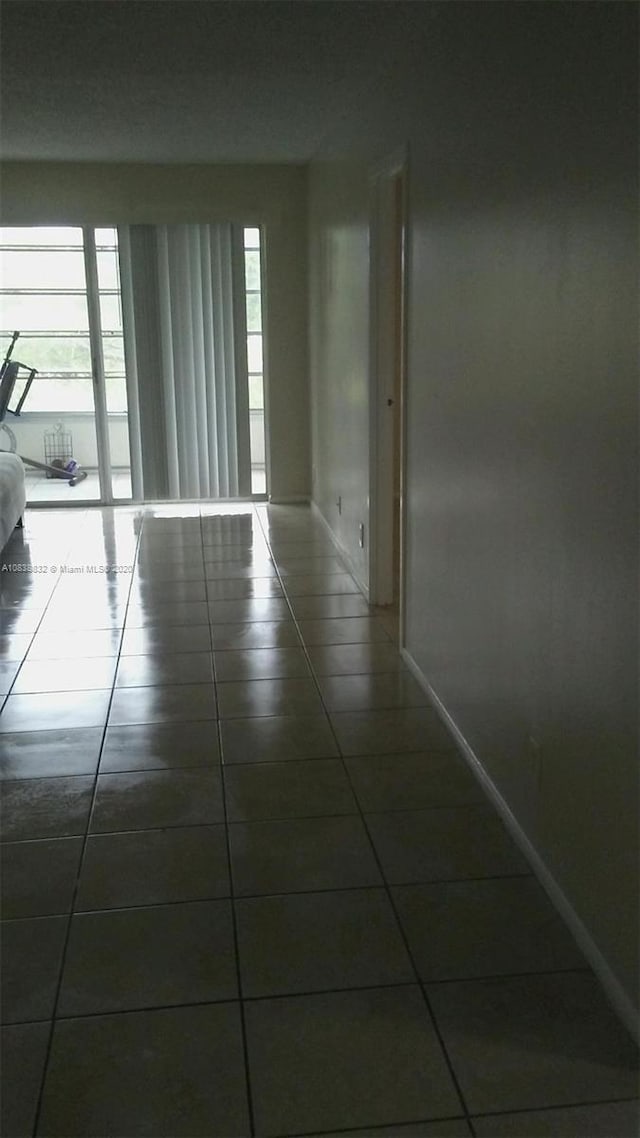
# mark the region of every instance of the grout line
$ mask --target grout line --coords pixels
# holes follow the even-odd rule
[[[236,972],[245,1078],[250,1134],[255,1136],[255,1121],[249,1059],[247,1028],[243,997],[242,976],[240,960],[238,924],[235,906],[235,890],[228,818],[228,809],[225,782],[222,771],[223,745],[219,718],[216,722],[220,760],[220,779],[229,884],[234,956]],[[217,680],[215,669],[215,658],[212,653],[212,665],[216,703],[216,708],[218,703]],[[252,521],[256,515],[256,510],[252,506],[251,513]],[[205,593],[208,601],[208,582],[205,581]],[[200,513],[200,530],[202,535],[202,517]],[[210,636],[213,651],[213,638],[210,626]]]
[[[312,670],[319,696],[321,701],[342,762],[345,775],[357,804],[361,823],[364,829],[390,905],[417,983],[420,989],[431,1024],[439,1042],[441,1050],[472,1135],[475,1136],[475,1132],[463,1093],[427,994],[421,982],[419,972],[409,945],[388,881],[357,796],[355,788],[338,740],[333,723],[325,705],[321,687],[313,669],[306,645],[296,622],[298,630],[308,662]]]
[[[67,927],[62,951],[58,978],[51,1015],[51,1022],[35,1113],[32,1134],[37,1135],[43,1103],[46,1080],[52,1050],[57,1008],[59,1003],[74,914],[85,855],[89,837],[91,822],[97,790],[101,756],[107,733],[109,716],[115,689],[115,682],[124,633],[121,632],[109,703],[107,709],[93,782],[91,797],[87,814],[84,834],[80,835],[83,839],[70,908],[68,914]],[[136,549],[133,555],[133,564],[135,564],[140,538],[144,524],[144,517],[137,536]],[[125,616],[133,582],[133,572],[130,579],[125,610]]]
[[[234,896],[236,901],[261,901],[294,896],[307,896],[351,892],[365,892],[375,890],[385,890],[384,882],[378,882],[373,884],[324,887],[316,889],[296,889],[262,893],[240,893]],[[391,888],[396,889],[423,885],[427,886],[465,884],[472,882],[492,880],[505,880],[505,878],[493,878],[449,879],[425,882],[405,882],[392,884]],[[124,831],[90,834],[88,839],[118,836],[122,834],[159,832],[159,827],[149,831]],[[144,904],[116,906],[111,907],[123,909],[157,907],[158,905],[181,904],[182,900],[173,902],[152,902]],[[221,828],[225,824],[221,822],[182,827],[163,827],[162,830],[177,829]],[[4,920],[21,920],[52,916],[68,916],[69,910],[65,912],[42,914],[31,917],[5,918]],[[187,899],[188,903],[200,900],[210,900],[227,899],[231,896],[231,892],[206,898],[195,898]],[[569,969],[556,969],[551,971],[583,971],[582,967]],[[82,912],[111,911],[109,908],[97,910],[78,910]]]

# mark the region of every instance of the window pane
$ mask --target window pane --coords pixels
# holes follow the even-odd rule
[[[62,251],[52,248],[45,250],[32,250],[0,251],[0,286],[4,289],[85,289],[84,257],[81,251]]]
[[[260,256],[259,252],[245,252],[245,268],[246,282],[245,286],[247,290],[260,290]]]
[[[126,382],[124,378],[111,378],[107,377],[105,381],[105,389],[108,413],[127,413],[128,408],[127,403]]]
[[[100,300],[101,319],[103,331],[121,331],[122,327],[120,297],[116,296],[101,295]]]
[[[34,368],[41,372],[85,372],[91,375],[91,362],[89,341],[88,337],[79,338],[57,337],[37,337],[21,336],[14,350],[14,357],[24,363],[25,367]]]
[[[0,324],[5,330],[38,331],[88,331],[88,316],[86,298],[82,295],[51,295],[5,295],[0,298]]]
[[[262,372],[263,367],[262,358],[262,335],[249,335],[247,339],[248,357],[248,369],[250,373],[258,372]]]
[[[96,228],[94,231],[96,244],[98,247],[104,245],[117,246],[117,230],[113,227],[108,227],[106,228]]]
[[[75,245],[82,249],[83,245],[82,229],[78,227],[0,227],[0,243],[8,245]]]
[[[244,227],[244,245],[246,249],[259,249],[260,245],[260,228]]]
[[[94,409],[93,398],[93,385],[91,379],[47,379],[35,378],[24,406],[24,411],[46,411],[61,415],[66,412],[78,411],[85,411],[93,414]]]
[[[246,298],[247,328],[248,332],[262,332],[261,303],[261,298],[259,293],[255,292],[253,293],[247,293]]]
[[[122,336],[110,337],[103,337],[103,354],[105,373],[107,377],[111,375],[124,376],[125,372],[124,349]]]
[[[113,251],[97,251],[97,259],[98,281],[99,289],[118,290],[120,286],[118,266],[118,257],[117,253],[114,249]]]
[[[263,409],[264,405],[263,383],[263,379],[262,375],[251,375],[249,378],[249,404],[250,410]]]

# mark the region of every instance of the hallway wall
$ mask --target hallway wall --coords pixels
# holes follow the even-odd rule
[[[310,353],[313,498],[347,555],[361,587],[368,588],[368,551],[359,545],[359,525],[368,522],[369,408],[368,389],[369,319],[367,165],[333,164],[316,167],[310,189],[309,257],[314,269],[310,278],[310,306],[309,347]]]
[[[311,306],[312,379],[317,420],[313,442],[314,495],[326,518],[341,536],[331,498],[343,486],[346,517],[357,518],[368,509],[368,483],[352,469],[366,454],[366,445],[337,446],[350,411],[349,442],[368,432],[366,299],[368,288],[366,180],[352,163],[370,164],[410,143],[409,226],[406,628],[408,652],[453,719],[574,908],[632,1003],[637,997],[637,599],[636,274],[635,9],[629,5],[435,5],[404,7],[406,46],[372,84],[370,105],[341,125],[310,172]],[[331,264],[330,249],[352,259],[321,291]]]
[[[306,169],[301,166],[267,165],[170,165],[103,163],[8,162],[4,164],[0,223],[7,225],[92,225],[197,223],[229,221],[266,226],[266,336],[271,367],[267,378],[270,422],[271,493],[273,500],[308,499],[310,482],[307,357]]]

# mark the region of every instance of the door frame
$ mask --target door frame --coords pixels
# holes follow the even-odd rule
[[[408,188],[409,162],[408,147],[403,147],[373,169],[370,178],[371,235],[370,248],[370,365],[369,490],[370,494],[369,597],[371,605],[389,605],[393,602],[394,427],[395,369],[400,369],[400,400],[399,415],[400,453],[398,457],[400,468],[399,581],[399,646],[404,644],[404,599],[406,480],[406,385]],[[400,252],[399,297],[392,269],[396,238],[396,186],[400,179]],[[396,305],[400,316],[400,336],[396,338]]]
[[[82,228],[90,346],[93,386],[94,415],[97,450],[100,496],[99,505],[113,505],[113,498],[107,399],[106,394],[102,329],[95,231],[94,226],[83,226]]]

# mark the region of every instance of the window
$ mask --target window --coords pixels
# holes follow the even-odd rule
[[[23,412],[94,413],[82,228],[76,227],[0,227],[0,335],[3,355],[15,328],[21,332],[13,357],[38,371]],[[126,412],[126,394],[116,229],[95,229],[107,402],[109,413]]]
[[[266,493],[264,411],[264,376],[261,241],[260,228],[244,227],[244,240],[245,280],[249,392],[252,485],[252,494]]]

